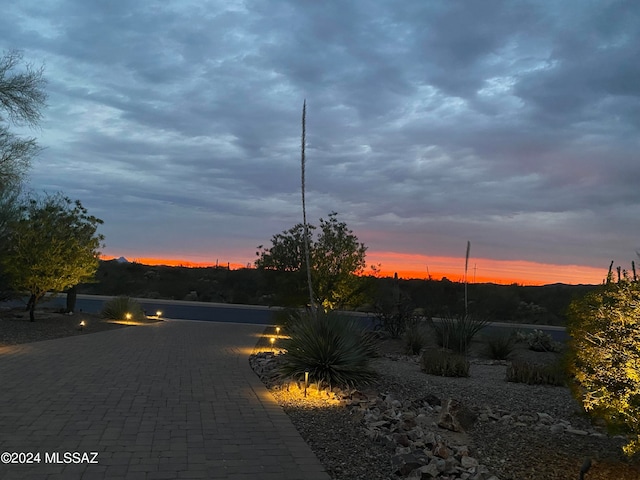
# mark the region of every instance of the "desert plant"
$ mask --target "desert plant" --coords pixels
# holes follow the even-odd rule
[[[404,337],[405,350],[407,354],[414,355],[418,355],[426,344],[426,339],[424,333],[418,324],[414,322],[409,325],[405,332]]]
[[[341,316],[334,312],[324,313],[318,310],[316,318],[311,312],[306,312],[290,323],[289,338],[284,341],[282,345],[286,352],[283,356],[280,373],[283,378],[290,377],[303,380],[305,372],[309,372],[309,379],[320,384],[326,384],[330,387],[340,385],[351,386],[361,383],[366,383],[374,378],[375,374],[369,365],[369,359],[373,356],[374,346],[372,335],[356,324],[356,319]]]
[[[306,161],[305,157],[306,135],[306,98],[303,105],[302,122],[301,149],[301,191],[303,218],[304,236],[304,244],[305,262],[310,302],[310,306],[313,314],[315,314],[316,308],[314,298],[311,271],[309,239],[309,230],[306,215],[305,184],[305,165]]]
[[[539,364],[523,361],[514,361],[507,367],[506,378],[507,382],[524,383],[531,385],[537,384],[559,386],[564,386],[566,383],[566,375],[564,367],[560,362],[549,364]]]
[[[559,349],[557,344],[553,340],[551,336],[547,333],[540,330],[536,329],[527,335],[527,342],[530,350],[541,352],[557,352]]]
[[[125,296],[111,298],[104,306],[101,315],[105,318],[113,320],[128,320],[137,321],[146,319],[146,316],[140,304],[135,300]]]
[[[487,344],[486,351],[489,358],[497,360],[505,360],[511,356],[515,347],[516,339],[513,335],[495,335],[487,338]]]
[[[630,434],[629,443],[622,448],[628,456],[640,453],[640,283],[626,278],[614,283],[610,272],[607,283],[585,297],[572,303],[569,312],[568,332],[571,337],[569,344],[569,358],[570,372],[575,380],[571,385],[575,396],[591,416],[603,419],[613,432]]]
[[[439,322],[432,322],[438,345],[444,348],[449,348],[460,353],[465,353],[476,334],[486,326],[489,322],[482,318],[473,315],[465,314],[466,315],[448,316],[441,318]]]
[[[516,344],[517,343],[527,343],[528,341],[528,334],[524,331],[520,329],[516,329],[516,330],[512,332],[512,336]]]
[[[470,364],[468,360],[463,356],[457,353],[443,349],[427,349],[422,353],[421,362],[421,370],[428,374],[451,377],[468,377]]]

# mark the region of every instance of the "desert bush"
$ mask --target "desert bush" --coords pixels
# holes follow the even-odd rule
[[[288,330],[290,337],[283,342],[282,347],[286,350],[280,370],[281,376],[303,379],[305,372],[309,371],[309,379],[320,384],[326,384],[330,386],[351,386],[361,383],[366,383],[373,379],[375,374],[368,364],[375,351],[374,339],[371,334],[358,326],[355,319],[341,316],[333,312],[326,313],[318,312],[317,317],[306,312],[298,315],[289,325]]]
[[[574,395],[590,415],[604,420],[612,432],[630,434],[629,442],[623,449],[628,456],[640,453],[640,282],[627,279],[614,283],[610,277],[608,283],[583,298],[572,303],[569,312],[568,332],[571,338],[569,345],[569,360],[570,372],[575,380],[571,385]]]
[[[556,352],[560,349],[557,343],[553,341],[552,337],[547,333],[540,330],[536,329],[527,335],[527,342],[530,350],[541,352]]]
[[[418,355],[422,349],[426,344],[426,338],[423,331],[417,323],[412,323],[406,330],[404,336],[404,344],[406,353],[412,355]]]
[[[431,322],[436,335],[436,340],[439,346],[450,349],[460,353],[465,353],[476,334],[486,326],[489,322],[482,318],[468,314],[444,317],[438,322]]]
[[[520,329],[516,329],[516,330],[512,332],[512,336],[516,344],[517,343],[527,343],[528,341],[528,336],[529,334],[524,331]]]
[[[463,355],[442,349],[429,349],[422,352],[421,363],[421,370],[428,374],[451,377],[469,377],[469,362]]]
[[[137,321],[146,319],[146,316],[140,304],[136,301],[128,297],[122,296],[121,296],[110,299],[104,306],[101,315],[105,318],[113,320],[127,320],[127,314],[131,315],[130,320]]]
[[[566,374],[563,365],[559,362],[544,365],[523,361],[514,361],[507,367],[506,379],[508,382],[523,383],[531,385],[538,384],[544,385],[563,386],[566,384]]]
[[[515,347],[516,340],[513,335],[495,335],[488,338],[487,341],[486,351],[489,358],[497,360],[505,360],[511,356]]]
[[[375,307],[375,314],[377,318],[379,327],[388,332],[391,338],[400,338],[404,332],[416,322],[416,318],[413,312],[413,308],[406,298],[403,298],[396,303],[392,302],[378,302]]]

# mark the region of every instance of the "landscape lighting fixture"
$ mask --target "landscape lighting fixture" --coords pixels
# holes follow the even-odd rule
[[[130,313],[126,313],[125,316],[126,320],[131,320],[132,316],[132,314]]]
[[[276,327],[276,332],[279,337],[280,331],[280,327],[278,327],[280,326]]]
[[[85,326],[85,322],[86,321],[82,320],[79,325],[80,332],[81,330],[82,332]]]
[[[272,349],[272,352],[275,353],[274,346],[275,342],[275,338],[271,336],[270,341]]]
[[[160,318],[162,314],[162,311],[158,310],[157,312],[156,310],[156,317]]]
[[[309,375],[309,371],[305,371],[305,376],[304,391],[304,395],[306,398],[307,394],[307,390]]]

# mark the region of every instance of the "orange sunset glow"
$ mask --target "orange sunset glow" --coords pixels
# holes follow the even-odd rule
[[[607,273],[606,268],[596,268],[585,266],[548,264],[525,261],[517,261],[470,258],[467,275],[468,283],[487,283],[531,285],[541,285],[557,283],[572,284],[601,284]],[[453,282],[464,281],[464,258],[448,257],[437,257],[415,254],[405,254],[393,252],[367,252],[367,265],[379,266],[379,276],[393,276],[396,272],[400,278],[408,279],[412,278],[441,280],[444,276]],[[142,257],[122,255],[130,261],[146,265],[180,266],[194,268],[201,267],[228,266],[232,269],[246,268],[247,264],[222,261],[218,263],[195,261],[189,259]],[[101,260],[112,260],[119,257],[104,254]]]

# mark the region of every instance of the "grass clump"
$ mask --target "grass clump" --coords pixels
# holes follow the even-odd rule
[[[419,355],[421,351],[426,345],[427,341],[423,332],[419,325],[412,323],[406,330],[404,336],[404,342],[405,352],[410,355]]]
[[[433,326],[436,336],[436,340],[439,346],[449,349],[459,353],[466,353],[475,335],[489,323],[488,320],[468,314],[454,316],[448,316],[441,318],[439,322],[433,322]]]
[[[566,383],[566,374],[563,365],[559,362],[544,365],[523,361],[514,361],[507,367],[506,379],[508,382],[523,383],[531,385],[541,385],[564,386]]]
[[[283,342],[282,347],[286,350],[280,370],[281,376],[303,380],[306,372],[309,372],[309,380],[321,385],[336,386],[352,386],[369,382],[374,378],[375,372],[369,367],[369,361],[375,354],[375,341],[370,333],[358,326],[355,319],[342,316],[332,312],[328,313],[318,312],[317,317],[310,313],[306,312],[297,315],[290,323],[288,330],[290,337]]]
[[[135,300],[125,296],[121,296],[117,297],[114,297],[105,304],[101,313],[104,318],[116,321],[141,321],[146,320],[146,316],[140,304]]]
[[[515,347],[516,340],[513,335],[495,335],[487,339],[486,352],[489,358],[496,360],[506,360],[512,355]]]
[[[468,377],[470,364],[464,356],[457,353],[441,349],[429,349],[423,352],[421,359],[421,370],[428,374],[450,377]]]

